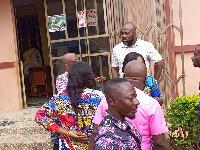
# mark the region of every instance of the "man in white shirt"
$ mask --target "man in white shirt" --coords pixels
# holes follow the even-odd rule
[[[154,47],[152,43],[147,42],[137,38],[136,35],[136,29],[134,24],[129,22],[125,24],[124,24],[121,30],[122,42],[115,46],[113,50],[112,57],[112,75],[113,79],[115,77],[121,76],[123,75],[122,70],[123,62],[126,55],[131,52],[136,52],[142,55],[145,61],[146,67],[149,68],[149,64],[150,60],[154,62],[154,68],[155,72],[154,77],[157,81],[159,78],[162,70],[163,64],[163,59],[162,57]]]

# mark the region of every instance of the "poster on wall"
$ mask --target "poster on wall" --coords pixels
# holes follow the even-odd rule
[[[91,9],[86,11],[87,23],[88,26],[96,26],[97,22],[97,17],[96,10],[95,9]],[[85,15],[84,11],[79,11],[78,14],[79,24],[79,28],[86,27],[86,22]]]
[[[79,24],[79,28],[86,27],[85,19],[85,15],[84,11],[79,11],[78,14]]]
[[[97,18],[96,11],[95,9],[89,9],[91,10],[87,10],[87,20],[88,26],[96,26],[97,22]]]
[[[49,28],[49,32],[53,32],[62,31],[66,30],[66,19],[64,14],[62,14],[58,15],[48,16],[48,22]]]

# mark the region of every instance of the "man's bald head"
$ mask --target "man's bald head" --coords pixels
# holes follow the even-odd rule
[[[147,69],[144,63],[137,61],[139,60],[134,60],[129,62],[128,62],[125,67],[124,71],[125,75],[124,75],[126,79],[128,79],[131,84],[141,90],[145,90],[144,89],[146,83]]]
[[[122,29],[135,30],[136,30],[135,26],[132,22],[129,22],[125,23],[122,27]]]
[[[78,56],[74,53],[69,53],[65,54],[62,58],[62,61],[66,68],[66,71],[68,71],[71,66],[74,62],[79,61],[79,60]]]

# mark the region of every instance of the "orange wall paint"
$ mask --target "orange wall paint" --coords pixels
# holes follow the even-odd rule
[[[0,110],[11,110],[23,108],[22,107],[21,88],[20,83],[19,70],[18,63],[16,37],[16,32],[14,24],[15,24],[13,13],[13,11],[12,4],[10,0],[5,0],[7,1],[1,1],[0,4],[0,20],[1,18],[0,25],[0,63],[5,62],[15,62],[15,67],[11,68],[0,69]]]

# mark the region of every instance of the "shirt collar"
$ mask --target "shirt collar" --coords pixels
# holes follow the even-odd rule
[[[108,113],[107,112],[106,110],[105,116],[111,120],[113,124],[122,130],[126,131],[125,130],[129,127],[131,128],[130,123],[126,120],[125,119],[125,123],[120,121],[120,120],[112,116]]]

